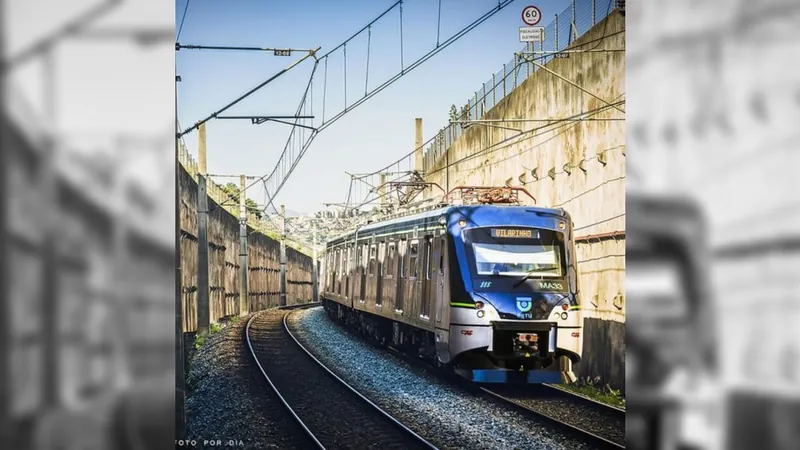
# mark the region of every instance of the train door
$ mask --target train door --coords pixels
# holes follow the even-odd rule
[[[369,245],[369,256],[367,272],[367,299],[371,301],[375,301],[376,297],[377,273],[377,245],[373,243]]]
[[[382,241],[379,245],[378,256],[378,262],[377,260],[378,267],[376,281],[376,306],[382,306],[383,295],[383,276],[385,271],[386,255],[386,243]]]
[[[332,273],[334,286],[333,290],[335,294],[340,295],[339,269],[340,271],[340,250],[336,248],[334,259],[334,270]]]
[[[348,299],[352,298],[352,295],[350,291],[350,283],[352,263],[352,247],[348,246],[345,253],[345,257],[344,272],[345,282],[344,297]]]
[[[397,251],[398,259],[398,268],[397,275],[398,281],[397,286],[397,292],[395,304],[395,312],[402,312],[404,309],[404,299],[406,288],[405,284],[406,273],[405,275],[406,265],[405,260],[407,244],[407,240],[404,238],[398,241],[398,247]]]
[[[442,323],[446,308],[450,306],[445,296],[445,286],[447,279],[447,258],[446,235],[442,235],[436,238],[436,247],[438,255],[438,261],[437,265],[438,271],[436,284],[434,288],[435,292],[436,324],[438,325]]]
[[[422,289],[421,296],[421,309],[419,313],[420,317],[428,318],[430,315],[430,300],[432,296],[431,287],[431,275],[432,247],[433,237],[429,236],[424,238],[423,250],[423,264],[421,276]]]
[[[408,267],[407,271],[408,279],[407,287],[408,285],[407,298],[409,301],[409,309],[411,314],[419,314],[418,310],[420,305],[420,275],[421,271],[419,267],[421,258],[419,257],[420,249],[420,241],[415,239],[410,241],[408,251]]]
[[[362,303],[365,303],[366,285],[367,262],[368,260],[368,244],[363,244],[361,247],[361,261],[359,266],[360,276],[360,293],[359,298]]]

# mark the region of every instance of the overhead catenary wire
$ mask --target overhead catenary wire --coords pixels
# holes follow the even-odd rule
[[[303,144],[294,160],[288,164],[289,170],[279,176],[281,180],[276,180],[272,196],[277,195],[299,162],[308,150],[315,136],[347,113],[359,106],[409,72],[417,67],[488,19],[502,9],[510,4],[514,0],[500,0],[497,5],[474,21],[466,26],[435,48],[425,54],[407,67],[401,62],[402,69],[399,73],[393,76],[358,100],[351,104],[346,106],[344,110],[323,121],[305,144]],[[379,19],[375,19],[350,38],[318,59],[326,58],[332,52],[343,46]],[[279,167],[287,165],[282,155],[281,160],[277,162],[275,168],[270,175],[265,176],[271,185]],[[397,2],[380,16],[382,16],[398,5],[402,6],[402,0]],[[403,40],[401,36],[401,46]]]
[[[182,16],[176,39],[176,41],[179,41],[182,30],[187,13],[190,2],[190,0],[187,0]]]

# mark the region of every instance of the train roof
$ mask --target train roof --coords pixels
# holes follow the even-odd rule
[[[477,210],[511,210],[515,209],[538,213],[566,217],[570,215],[562,208],[547,208],[538,206],[502,205],[489,204],[487,205],[440,205],[439,207],[415,213],[408,213],[404,215],[396,216],[390,216],[386,219],[370,223],[357,229],[359,234],[377,231],[385,228],[403,224],[412,224],[418,222],[425,222],[455,213],[466,213],[471,216]],[[356,229],[340,235],[335,238],[330,240],[327,244],[336,244],[356,233]]]

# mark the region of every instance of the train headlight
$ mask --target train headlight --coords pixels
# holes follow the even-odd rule
[[[485,311],[481,310],[477,311],[477,317],[479,318],[483,318],[485,315]]]
[[[467,223],[466,220],[462,219],[458,221],[458,223],[461,228],[465,227]]]
[[[558,227],[560,230],[564,230],[566,226],[565,222],[560,222],[558,223]]]
[[[563,320],[567,320],[568,316],[569,315],[565,312],[562,312],[561,315],[561,319]]]
[[[475,308],[479,310],[484,308],[484,303],[480,301],[477,301],[475,304]]]
[[[567,304],[562,304],[562,310],[567,311],[569,309],[569,305]]]

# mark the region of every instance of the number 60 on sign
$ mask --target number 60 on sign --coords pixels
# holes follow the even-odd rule
[[[535,6],[528,6],[523,9],[522,14],[522,19],[524,23],[528,26],[534,26],[538,24],[541,19],[541,11]]]

